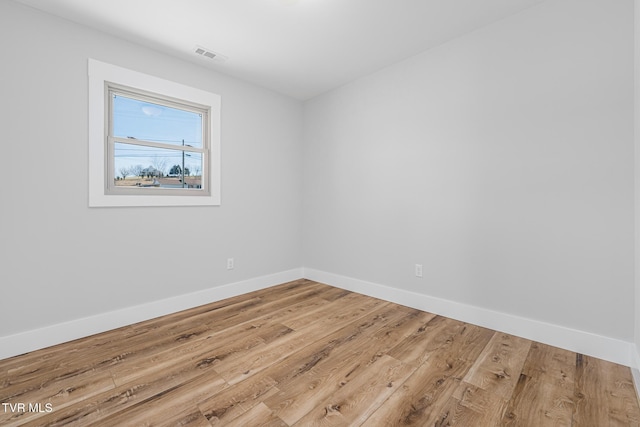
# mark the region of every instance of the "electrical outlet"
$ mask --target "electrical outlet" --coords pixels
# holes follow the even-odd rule
[[[230,270],[234,269],[234,258],[228,258],[227,261],[227,269]]]
[[[423,268],[422,264],[415,264],[415,276],[418,277],[423,277]]]

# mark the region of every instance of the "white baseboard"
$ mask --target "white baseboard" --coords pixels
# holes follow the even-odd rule
[[[303,269],[300,268],[241,281],[187,294],[177,296],[74,320],[16,334],[8,336],[0,337],[0,359],[6,358],[117,328],[213,302],[302,278]]]
[[[0,338],[0,359],[6,358],[165,315],[298,279],[303,277],[359,293],[518,336],[631,367],[637,387],[640,391],[640,356],[635,345],[629,342],[482,308],[348,277],[308,268],[299,268],[224,285],[200,291],[61,323]]]
[[[316,281],[399,304],[521,337],[634,368],[640,368],[640,358],[637,362],[632,355],[638,358],[635,345],[629,342],[574,329],[465,304],[348,277],[308,268],[304,268],[304,278]]]

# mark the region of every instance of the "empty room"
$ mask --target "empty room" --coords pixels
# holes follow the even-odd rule
[[[625,426],[640,425],[638,390],[640,375],[640,215],[640,93],[635,84],[640,55],[640,4],[633,0],[114,0],[106,3],[75,0],[0,0],[0,118],[5,183],[1,187],[0,426],[125,426],[132,425],[325,426]]]

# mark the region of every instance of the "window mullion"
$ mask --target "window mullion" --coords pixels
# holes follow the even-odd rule
[[[198,153],[204,153],[206,149],[184,145],[179,145],[167,144],[144,140],[139,139],[129,138],[115,137],[111,136],[110,139],[114,142],[122,143],[131,145],[144,146],[156,148],[167,149],[177,151],[182,151]]]

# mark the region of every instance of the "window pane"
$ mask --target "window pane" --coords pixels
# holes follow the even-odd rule
[[[203,154],[197,153],[185,152],[181,150],[163,149],[123,143],[115,143],[114,162],[114,185],[118,187],[163,188],[183,188],[202,189]]]
[[[194,147],[202,148],[202,114],[163,105],[142,101],[117,94],[112,94],[113,100],[113,131],[115,137],[138,139],[175,145],[188,145]]]

